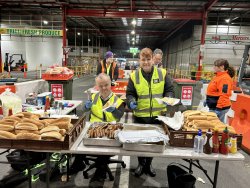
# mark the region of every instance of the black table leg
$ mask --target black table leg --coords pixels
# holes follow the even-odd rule
[[[30,157],[29,152],[27,152],[27,165],[28,169],[27,167],[28,173],[28,180],[29,188],[32,188],[32,177],[31,172]]]
[[[214,175],[214,177],[213,188],[216,188],[217,184],[218,173],[219,167],[219,162],[217,159],[216,161]]]
[[[47,152],[46,155],[46,173],[47,171],[46,176],[46,187],[49,188],[50,184],[50,153]]]
[[[66,180],[68,183],[69,179],[69,166],[70,158],[70,154],[67,154],[67,178]]]

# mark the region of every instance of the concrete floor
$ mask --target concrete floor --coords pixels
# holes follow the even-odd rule
[[[97,187],[102,187],[109,188],[114,187],[125,188],[132,187],[130,188],[139,187],[168,187],[168,183],[167,178],[166,169],[169,164],[173,162],[179,162],[183,164],[188,164],[181,160],[170,159],[162,158],[155,158],[153,161],[153,166],[156,168],[157,176],[153,178],[144,175],[139,178],[134,177],[133,172],[137,165],[137,157],[118,156],[114,157],[125,161],[127,167],[124,169],[118,165],[114,164],[110,165],[113,175],[115,175],[115,181],[111,181],[107,180],[103,182],[92,181],[91,177],[95,170],[90,171],[90,179],[84,179],[81,172],[71,177],[69,182],[63,182],[59,179],[62,177],[58,177],[58,181],[51,182],[50,187],[55,188]],[[220,162],[217,188],[245,188],[249,187],[250,167],[250,156],[242,151],[239,151],[245,155],[245,161],[235,162],[232,161],[228,162]],[[86,76],[86,77],[74,80],[73,91],[73,99],[80,100],[86,100],[87,98],[86,94],[83,91],[94,85],[94,76]],[[211,184],[204,174],[197,168],[193,168],[195,178],[199,177],[205,181],[204,184],[198,180],[195,188],[210,188],[213,186]],[[0,180],[4,176],[12,172],[13,172],[9,164],[1,164],[0,173]],[[203,166],[207,170],[210,175],[213,175],[214,169],[214,162],[210,161],[200,161]],[[40,188],[47,187],[45,183],[38,180],[32,184],[32,187],[36,188]],[[20,188],[27,188],[29,183],[25,182],[15,187]],[[7,161],[4,155],[0,156],[0,161]],[[79,107],[77,112],[80,116],[81,112],[81,107]]]

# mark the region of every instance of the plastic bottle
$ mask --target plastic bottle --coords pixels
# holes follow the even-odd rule
[[[237,139],[234,134],[230,139],[230,145],[231,145],[230,149],[230,153],[235,154],[233,153],[237,153]]]
[[[212,152],[215,153],[219,153],[219,145],[220,147],[218,132],[218,128],[215,128],[214,131],[213,138],[212,136],[213,145]]]
[[[49,96],[46,96],[45,107],[44,106],[44,111],[47,112],[47,110],[51,109],[50,108],[50,103]]]
[[[0,105],[0,119],[3,119],[3,112],[2,105]]]
[[[210,129],[209,128],[206,134],[206,136],[204,142],[205,144],[204,145],[203,152],[206,154],[211,154],[212,152],[212,146],[213,148],[212,142],[213,144],[212,139],[212,133]]]
[[[202,132],[199,128],[198,135],[195,136],[194,141],[194,151],[198,153],[202,153],[203,152],[204,138],[202,136]]]
[[[13,113],[12,108],[9,108],[8,115],[9,116],[13,115]]]
[[[220,153],[226,155],[228,154],[229,150],[228,146],[229,144],[229,135],[227,127],[226,126],[222,134],[220,149]]]

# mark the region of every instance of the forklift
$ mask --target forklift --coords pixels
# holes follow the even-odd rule
[[[10,65],[10,71],[20,71],[24,72],[24,68],[25,60],[23,59],[23,55],[21,54],[15,54],[9,55],[9,53],[5,53],[5,57],[4,70],[8,72],[8,65]],[[17,58],[15,57],[19,57],[19,60],[16,61]]]

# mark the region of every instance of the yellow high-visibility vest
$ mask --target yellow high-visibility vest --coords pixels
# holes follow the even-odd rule
[[[137,107],[133,112],[135,116],[140,117],[151,117],[161,115],[161,111],[166,111],[166,105],[162,104],[159,104],[155,98],[161,98],[163,97],[164,89],[165,82],[166,70],[159,68],[154,67],[152,78],[150,84],[143,76],[141,70],[141,68],[131,73],[131,79],[133,82],[138,96]]]
[[[99,95],[99,93],[95,93],[97,94],[93,94],[92,97],[93,105],[92,103],[90,118],[90,122],[103,122],[104,120],[104,114],[106,118],[106,122],[119,121],[119,119],[117,119],[113,116],[111,112],[102,111],[103,107],[102,101]],[[114,94],[113,93],[111,97],[108,101],[110,102],[110,104],[118,103],[117,104],[116,108],[120,108],[118,107],[124,102],[121,99]]]

